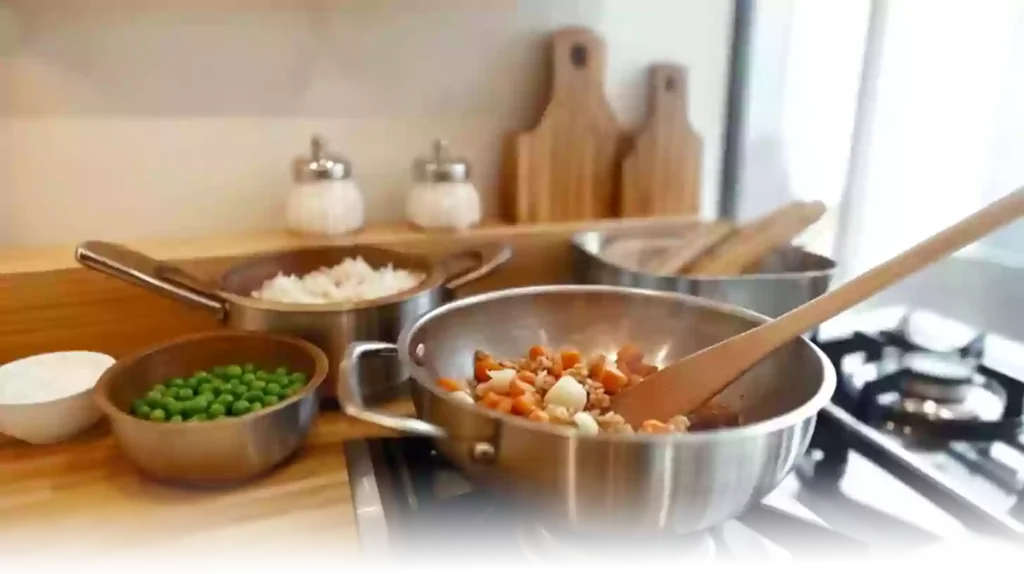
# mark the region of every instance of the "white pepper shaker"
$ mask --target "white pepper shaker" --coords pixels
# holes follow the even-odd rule
[[[413,225],[426,229],[464,230],[479,224],[482,216],[481,202],[478,190],[470,181],[470,165],[464,158],[451,157],[446,141],[438,140],[434,142],[432,156],[415,159],[413,166],[414,185],[407,196],[406,207],[406,217]]]
[[[351,164],[344,158],[328,154],[324,140],[319,135],[311,138],[311,157],[298,157],[294,163],[294,186],[287,200],[286,215],[288,229],[297,233],[313,235],[340,235],[362,228],[365,221],[365,204],[363,196],[353,180]]]

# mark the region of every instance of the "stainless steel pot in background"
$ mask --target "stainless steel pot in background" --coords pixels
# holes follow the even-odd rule
[[[397,431],[433,437],[438,450],[478,486],[498,490],[532,506],[554,522],[604,532],[697,531],[733,518],[779,485],[808,446],[818,411],[829,402],[837,382],[834,368],[822,352],[803,338],[785,345],[729,387],[715,402],[741,415],[744,426],[691,433],[578,436],[572,428],[535,422],[455,400],[435,383],[440,376],[463,380],[473,375],[473,353],[479,349],[501,358],[521,357],[532,345],[573,346],[584,352],[612,353],[626,343],[637,344],[660,367],[747,330],[768,319],[736,307],[678,294],[604,286],[553,286],[501,290],[456,301],[426,314],[404,330],[397,345],[384,342],[358,342],[349,348],[338,396],[348,415]],[[413,378],[411,391],[418,418],[395,417],[367,407],[358,367],[362,358],[382,354],[396,355]]]
[[[837,265],[832,259],[794,247],[778,250],[763,261],[759,270],[754,273],[719,278],[707,277],[660,276],[617,265],[604,256],[604,252],[610,243],[626,236],[597,231],[578,233],[572,239],[572,269],[574,282],[582,284],[631,287],[688,294],[738,306],[773,318],[785,313],[827,292]]]
[[[435,260],[419,255],[363,245],[314,247],[292,250],[245,259],[226,270],[213,286],[170,263],[156,260],[122,246],[105,242],[89,241],[76,248],[75,258],[84,266],[213,313],[230,327],[243,330],[271,332],[299,337],[318,346],[327,354],[330,364],[326,394],[333,395],[340,362],[348,345],[353,341],[370,339],[394,342],[405,327],[427,312],[453,299],[455,289],[490,273],[510,258],[511,248],[498,244],[461,250]],[[423,273],[427,277],[415,290],[357,304],[304,305],[275,303],[252,298],[251,293],[279,273],[303,275],[321,268],[335,266],[346,258],[359,256],[375,267],[389,265]],[[389,371],[387,361],[378,361],[369,370],[368,380],[386,381],[395,375]]]

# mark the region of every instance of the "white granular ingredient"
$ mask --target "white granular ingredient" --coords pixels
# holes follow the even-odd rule
[[[395,269],[392,264],[376,269],[360,257],[346,259],[332,268],[322,268],[303,276],[279,274],[252,293],[253,298],[282,303],[316,304],[337,303],[352,303],[386,297],[416,287],[426,278],[424,274],[403,269]]]
[[[27,404],[51,401],[71,396],[92,388],[104,372],[116,362],[112,357],[97,353],[76,351],[45,354],[26,358],[3,365],[0,369],[0,404]]]

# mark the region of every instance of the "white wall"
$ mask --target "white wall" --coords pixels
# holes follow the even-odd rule
[[[427,150],[432,138],[444,137],[473,162],[489,211],[494,212],[501,137],[508,131],[532,127],[544,102],[547,71],[544,47],[547,34],[562,25],[581,24],[597,29],[609,43],[608,95],[624,124],[635,125],[644,115],[646,67],[655,60],[672,60],[690,67],[691,119],[705,139],[704,196],[707,213],[716,212],[725,110],[732,2],[713,0],[368,0],[8,0],[0,5],[0,185],[0,244],[36,244],[75,241],[88,237],[114,239],[179,236],[281,227],[279,216],[293,156],[305,152],[310,134],[320,132],[354,162],[355,172],[368,197],[371,220],[397,220],[412,158]]]

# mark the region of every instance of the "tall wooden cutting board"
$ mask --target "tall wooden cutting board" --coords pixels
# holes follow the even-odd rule
[[[699,215],[702,150],[702,141],[689,123],[686,75],[684,67],[666,64],[653,66],[650,75],[649,98],[650,113],[647,123],[635,140],[634,148],[623,162],[620,207],[620,215],[624,217],[639,217],[651,215]]]
[[[553,85],[550,102],[537,127],[533,131],[517,135],[515,146],[515,219],[520,222],[549,222],[608,218],[616,215],[621,132],[613,112],[604,95],[604,82],[606,62],[606,45],[596,34],[584,28],[568,28],[555,33],[553,39]]]

